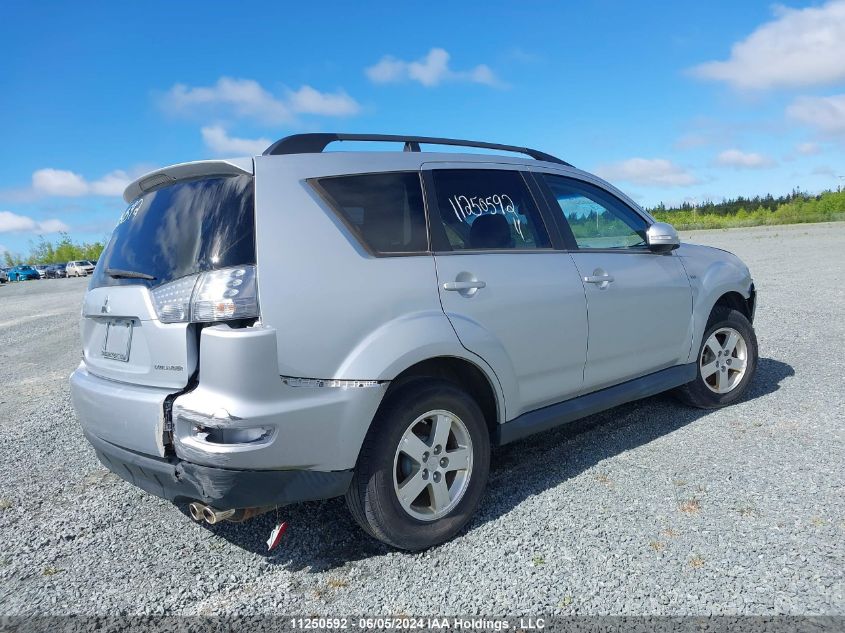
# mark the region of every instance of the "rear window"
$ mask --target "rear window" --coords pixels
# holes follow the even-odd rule
[[[428,250],[425,215],[420,179],[417,173],[396,172],[388,173],[331,177],[311,181],[356,235],[370,250],[380,254],[403,254],[424,252]]]
[[[238,176],[206,178],[179,183],[144,195],[132,202],[124,212],[99,260],[90,287],[133,284],[155,286],[181,277],[208,270],[255,263],[254,226],[254,189],[252,176]],[[155,277],[154,281],[110,277],[105,272],[110,269],[142,273]]]

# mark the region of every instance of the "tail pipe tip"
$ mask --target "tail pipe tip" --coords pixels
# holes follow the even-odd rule
[[[208,506],[202,508],[202,515],[207,524],[214,525],[231,517],[236,513],[236,509],[220,510]]]
[[[191,502],[188,506],[189,516],[195,521],[200,522],[204,520],[203,513],[206,506],[200,503],[196,502]]]
[[[198,522],[204,521],[209,524],[213,525],[226,520],[234,522],[241,522],[254,517],[265,513],[275,508],[275,506],[253,507],[242,509],[235,509],[219,510],[196,501],[188,504],[188,511],[191,518]]]

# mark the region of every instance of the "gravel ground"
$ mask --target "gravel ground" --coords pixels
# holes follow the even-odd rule
[[[80,358],[76,322],[86,280],[49,280],[0,286],[0,354],[3,383],[0,405],[0,614],[215,614],[219,613],[354,614],[843,614],[845,554],[845,406],[845,294],[845,223],[686,233],[684,238],[733,250],[751,266],[759,291],[757,327],[761,353],[758,375],[745,402],[716,412],[687,409],[663,394],[495,451],[489,489],[476,519],[456,540],[421,554],[396,553],[365,536],[350,519],[341,500],[304,504],[280,511],[291,526],[280,548],[269,556],[264,551],[273,516],[212,528],[191,522],[180,509],[135,488],[102,469],[82,435],[70,403],[67,378]]]

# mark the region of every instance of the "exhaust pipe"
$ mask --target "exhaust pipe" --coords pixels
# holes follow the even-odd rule
[[[204,517],[204,511],[206,508],[206,506],[200,503],[196,502],[191,502],[188,507],[189,514],[193,520],[199,522],[203,521]]]
[[[198,522],[206,521],[209,524],[213,525],[222,521],[227,520],[233,522],[242,522],[270,511],[278,506],[251,507],[242,509],[219,510],[195,501],[188,505],[189,514],[192,519]]]
[[[238,523],[243,522],[276,509],[279,506],[264,506],[260,507],[251,507],[237,510],[234,515],[228,518],[229,521]]]
[[[236,509],[218,510],[209,506],[202,506],[202,516],[207,523],[211,525],[214,525],[233,516],[236,512]]]

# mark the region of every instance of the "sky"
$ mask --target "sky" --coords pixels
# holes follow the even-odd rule
[[[125,206],[120,195],[128,182],[153,168],[188,160],[257,154],[273,141],[291,133],[319,131],[411,134],[465,138],[535,147],[608,179],[646,207],[804,189],[813,193],[845,184],[845,0],[768,2],[726,0],[631,3],[623,0],[552,2],[310,2],[48,2],[4,0],[0,34],[0,252],[26,253],[39,235],[54,241],[62,230],[81,242],[106,239]]]

